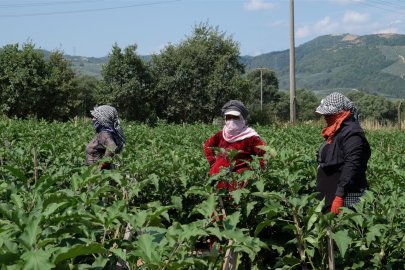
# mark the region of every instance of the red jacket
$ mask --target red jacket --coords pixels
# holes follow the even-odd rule
[[[218,153],[216,158],[213,150],[207,147],[217,147],[218,149],[223,148],[227,150],[230,149],[241,150],[244,151],[240,153],[232,160],[236,160],[234,171],[238,173],[244,169],[247,169],[247,165],[245,161],[249,161],[253,160],[252,155],[257,155],[263,157],[266,151],[260,149],[256,147],[261,145],[266,146],[266,144],[257,136],[250,137],[243,140],[232,143],[228,143],[223,137],[223,132],[222,130],[207,140],[204,146],[204,151],[211,168],[210,175],[216,174],[220,171],[220,167],[228,167],[232,161],[224,154]],[[261,159],[261,165],[264,166],[264,161]]]

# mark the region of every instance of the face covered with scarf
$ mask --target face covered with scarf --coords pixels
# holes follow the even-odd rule
[[[231,100],[223,106],[222,111],[223,115],[225,119],[225,125],[223,131],[223,137],[227,142],[231,143],[245,139],[254,136],[259,136],[256,131],[246,126],[245,118],[247,117],[248,113],[247,109],[242,102],[235,100]]]
[[[356,106],[348,98],[343,95],[336,92],[329,95],[321,101],[321,105],[316,109],[315,113],[319,114],[324,115],[325,119],[327,123],[327,127],[324,128],[322,132],[322,136],[327,139],[327,143],[330,144],[335,133],[340,127],[342,122],[346,119],[352,115],[359,122],[358,112]]]

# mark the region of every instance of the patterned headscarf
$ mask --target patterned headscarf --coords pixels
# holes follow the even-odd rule
[[[117,135],[118,138],[117,143],[117,149],[114,151],[117,153],[122,153],[123,150],[126,142],[122,127],[119,119],[117,110],[113,107],[106,105],[101,105],[103,106],[94,107],[94,110],[91,111],[91,113],[104,127],[112,129]]]
[[[317,108],[315,112],[322,115],[333,115],[339,113],[343,111],[350,111],[354,118],[359,122],[358,111],[356,107],[353,102],[351,102],[348,98],[341,94],[337,92],[334,92],[326,97],[325,99],[322,99],[320,106]]]

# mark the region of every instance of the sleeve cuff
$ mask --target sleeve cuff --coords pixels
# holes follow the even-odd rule
[[[335,195],[336,196],[338,196],[343,198],[345,193],[344,190],[344,188],[342,187],[338,187],[336,192]]]

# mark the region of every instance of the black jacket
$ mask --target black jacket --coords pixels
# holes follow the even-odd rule
[[[330,145],[325,147],[325,143],[320,149],[322,153],[318,152],[318,163],[327,174],[340,173],[340,177],[337,184],[337,188],[335,195],[344,198],[347,193],[352,192],[357,192],[361,189],[368,188],[368,185],[365,173],[367,169],[367,163],[371,155],[370,147],[363,130],[358,122],[351,115],[349,118],[343,121],[340,127],[334,135]],[[331,189],[336,188],[336,187],[331,187]]]

